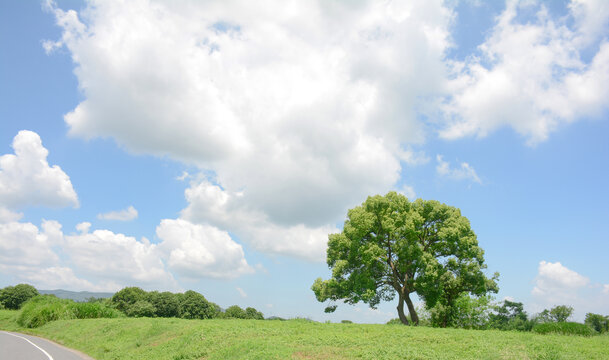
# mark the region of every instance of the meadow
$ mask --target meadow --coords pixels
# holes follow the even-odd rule
[[[20,311],[0,310],[0,329],[28,333],[44,337],[83,352],[99,360],[112,359],[399,359],[609,359],[609,334],[588,337],[550,334],[542,335],[529,332],[486,330],[445,329],[425,327],[410,327],[399,325],[319,323],[300,319],[286,321],[226,319],[193,320],[170,318],[123,318],[56,320],[34,329],[26,329],[16,323]]]

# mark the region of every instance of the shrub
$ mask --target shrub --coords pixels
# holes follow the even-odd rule
[[[79,319],[96,318],[111,318],[123,316],[120,312],[101,303],[77,303],[72,300],[57,298],[51,295],[40,295],[31,299],[25,303],[17,320],[18,324],[25,327],[32,328],[38,327],[55,320]]]
[[[247,319],[264,320],[264,317],[262,313],[254,308],[250,307],[247,307],[245,310],[245,314]]]
[[[40,294],[38,292],[33,286],[26,284],[19,284],[15,286],[9,286],[4,288],[0,290],[0,302],[1,306],[7,309],[16,310],[20,308],[26,301]]]
[[[187,319],[206,319],[213,318],[215,314],[215,308],[206,300],[204,296],[194,291],[190,290],[179,296],[180,301],[179,306],[179,317]]]
[[[179,304],[179,300],[177,295],[169,292],[164,292],[160,293],[156,291],[152,291],[147,294],[147,298],[149,303],[153,305],[156,310],[154,315],[158,317],[178,317]]]
[[[341,323],[346,324],[351,324],[354,323],[350,320],[341,320]]]
[[[126,313],[128,308],[132,305],[141,300],[146,300],[147,292],[137,287],[126,287],[115,293],[111,299],[113,306],[124,313]]]
[[[244,310],[237,305],[233,305],[226,309],[225,313],[226,317],[231,318],[245,319],[246,318],[246,314],[245,310]]]
[[[548,334],[552,333],[568,335],[573,335],[590,336],[595,334],[594,330],[587,326],[583,324],[572,322],[555,322],[551,323],[543,323],[535,325],[532,330],[533,332],[541,334]]]
[[[149,302],[144,300],[139,300],[127,308],[126,315],[130,317],[154,317],[157,311],[156,307]]]
[[[585,317],[585,324],[589,326],[599,333],[603,333],[609,331],[609,316],[604,316],[599,314],[587,313]]]

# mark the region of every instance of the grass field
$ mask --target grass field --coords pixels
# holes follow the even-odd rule
[[[542,335],[530,333],[452,329],[418,328],[395,325],[349,324],[329,324],[310,322],[303,320],[279,321],[247,320],[194,320],[151,318],[131,318],[68,320],[55,321],[36,329],[22,329],[15,322],[18,311],[0,310],[0,329],[25,332],[45,337],[88,354],[97,359],[332,359],[609,359],[609,335],[587,337],[559,335]]]

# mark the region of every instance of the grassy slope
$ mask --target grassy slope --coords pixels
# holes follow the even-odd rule
[[[106,359],[224,359],[229,358],[270,359],[274,358],[337,359],[363,358],[368,359],[394,359],[398,358],[419,359],[609,359],[609,335],[588,337],[553,335],[540,335],[529,333],[451,329],[418,328],[384,325],[342,324],[324,324],[301,321],[212,320],[152,319],[138,319],[128,318],[55,321],[37,329],[19,329],[13,320],[17,312],[0,310],[0,329],[25,331],[45,337],[84,352],[99,360]]]

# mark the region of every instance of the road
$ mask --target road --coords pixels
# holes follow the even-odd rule
[[[44,339],[34,336],[4,331],[0,331],[0,359],[5,360],[93,360],[90,357]]]

